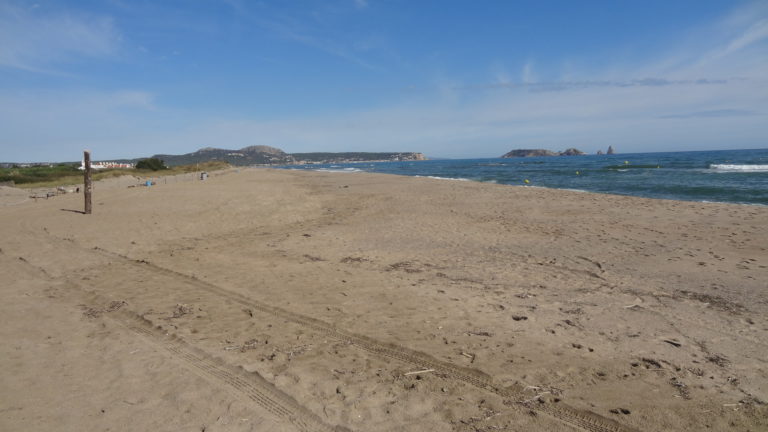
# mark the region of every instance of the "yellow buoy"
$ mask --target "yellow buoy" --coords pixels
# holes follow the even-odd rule
[[[528,179],[526,179],[523,181],[527,184],[529,184],[530,183]]]
[[[580,172],[578,171],[576,171],[576,175],[580,175]]]
[[[625,166],[626,164],[630,164],[629,163],[628,161],[624,161]]]

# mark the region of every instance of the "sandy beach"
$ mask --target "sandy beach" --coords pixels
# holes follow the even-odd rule
[[[36,201],[8,188],[0,196],[0,431],[343,431],[615,431],[768,430],[768,207],[672,201],[380,174],[243,169],[217,173],[205,181],[170,181],[150,187],[131,187],[119,180],[95,184],[93,215],[82,215],[82,194],[69,194]]]

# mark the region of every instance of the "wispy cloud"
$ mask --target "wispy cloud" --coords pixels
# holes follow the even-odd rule
[[[526,84],[530,83],[534,83],[538,80],[534,71],[534,65],[532,61],[528,61],[524,66],[521,73],[521,81]]]
[[[119,42],[120,36],[112,20],[108,17],[46,11],[43,7],[27,7],[3,1],[0,5],[0,67],[13,68],[36,72],[50,72],[50,67],[82,57],[106,57],[114,53]]]
[[[702,118],[712,118],[733,117],[754,116],[759,114],[758,112],[753,110],[733,109],[720,109],[718,110],[711,110],[701,111],[679,114],[673,114],[658,116],[656,118],[665,119],[679,119]]]
[[[329,39],[312,35],[308,33],[304,33],[292,26],[274,21],[260,21],[262,26],[270,30],[280,37],[297,42],[309,47],[314,48],[331,55],[345,60],[370,70],[377,70],[378,68],[355,55],[344,45]]]
[[[681,80],[674,80],[663,78],[655,78],[651,77],[625,80],[585,80],[563,81],[537,82],[531,81],[530,76],[527,81],[524,77],[522,82],[511,82],[506,79],[502,80],[497,77],[498,82],[483,84],[460,86],[455,87],[456,90],[476,90],[499,89],[526,89],[532,91],[560,91],[576,89],[615,87],[621,88],[626,87],[644,87],[718,85],[727,84],[729,80],[723,79],[708,79],[704,78]]]
[[[353,38],[332,37],[332,32],[318,27],[313,21],[318,21],[319,17],[324,14],[320,11],[312,11],[313,19],[297,16],[287,16],[266,8],[261,8],[256,12],[248,7],[239,0],[225,0],[226,4],[234,10],[242,17],[250,21],[278,38],[295,42],[310,48],[316,49],[327,54],[344,60],[348,62],[369,70],[379,70],[380,68],[365,60],[357,53],[369,51],[371,46],[370,41]],[[355,8],[362,9],[368,6],[368,0],[354,0]]]
[[[725,54],[735,52],[764,39],[768,38],[768,19],[762,19],[751,26],[740,35],[729,43],[725,50]]]

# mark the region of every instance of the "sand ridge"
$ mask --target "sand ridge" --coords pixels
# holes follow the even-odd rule
[[[701,428],[748,430],[764,429],[768,396],[766,319],[767,209],[751,206],[666,201],[552,190],[355,173],[323,173],[249,169],[229,172],[202,182],[173,182],[149,188],[96,187],[93,216],[76,214],[82,196],[72,195],[0,208],[3,244],[0,264],[12,283],[5,285],[4,346],[3,383],[16,391],[0,393],[0,424],[9,430],[42,430],[55,424],[61,430],[92,429],[101,421],[149,411],[155,428],[165,420],[212,430],[309,430],[316,425],[362,430],[686,430]],[[64,409],[54,402],[65,396],[25,384],[40,370],[65,370],[84,353],[109,360],[132,375],[131,385],[147,394],[140,405],[121,403],[88,417],[98,404],[87,398]],[[308,414],[308,424],[244,397],[213,377],[173,366],[179,361],[109,317],[131,313],[227,370],[242,368],[270,386]],[[63,389],[82,387],[112,401],[128,383],[106,370],[85,385],[58,378]],[[67,361],[58,361],[39,346],[31,352],[24,345],[54,330],[68,330]],[[165,398],[157,399],[156,375],[161,369],[168,379]],[[190,375],[201,381],[193,393],[180,383]],[[133,355],[120,350],[125,341],[143,348]],[[228,403],[250,414],[234,421]],[[126,422],[124,430],[145,429],[147,424]],[[52,315],[46,320],[35,320],[40,313]],[[88,374],[75,371],[85,383]],[[184,405],[173,399],[184,394]],[[45,377],[56,387],[57,377]]]

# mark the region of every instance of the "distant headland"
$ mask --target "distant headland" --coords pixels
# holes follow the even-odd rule
[[[555,152],[550,150],[540,149],[519,149],[513,150],[501,156],[501,158],[531,157],[558,156],[569,156],[584,155],[585,153],[577,149],[573,148],[569,148],[564,151],[560,152]]]
[[[391,161],[415,161],[428,159],[421,153],[415,152],[333,152],[287,153],[278,148],[260,145],[233,150],[207,147],[194,152],[180,155],[159,154],[152,156],[164,161],[168,166],[186,165],[214,161],[223,161],[235,166],[258,165],[281,165],[304,164],[341,163]]]

